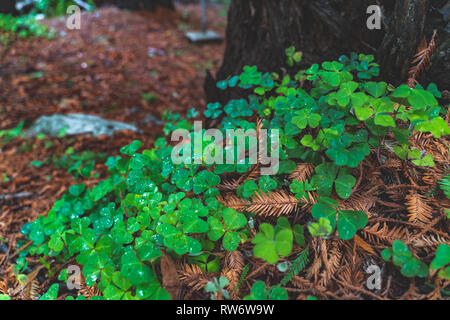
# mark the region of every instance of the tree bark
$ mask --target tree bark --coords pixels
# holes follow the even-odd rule
[[[16,3],[16,1],[14,0],[2,0],[2,2],[0,5],[0,13],[11,14],[16,14],[17,12],[15,7]]]
[[[379,58],[378,60],[381,64],[383,74],[389,79],[399,78],[404,80],[407,76],[411,59],[416,52],[423,35],[427,13],[429,9],[429,0],[397,0],[394,12],[391,18],[391,22],[388,27],[386,34],[377,53]]]
[[[374,54],[381,67],[382,79],[396,85],[406,81],[408,69],[419,44],[424,35],[430,40],[433,29],[438,29],[438,45],[434,58],[442,55],[442,51],[448,50],[444,40],[449,36],[445,30],[446,21],[438,10],[445,5],[446,0],[381,0],[377,1],[367,0],[352,1],[342,0],[284,0],[280,1],[266,0],[232,0],[229,11],[225,53],[223,63],[215,79],[209,74],[205,82],[205,90],[208,102],[219,101],[223,103],[239,93],[216,90],[214,82],[239,73],[244,65],[257,65],[262,72],[280,72],[283,67],[289,72],[295,72],[288,69],[286,63],[285,49],[292,46],[303,52],[303,61],[296,69],[308,66],[313,63],[336,59],[343,54],[348,55],[352,52]],[[449,62],[444,53],[444,59],[433,60],[433,67],[427,74],[432,74],[438,79],[433,79],[441,89],[448,89],[449,83],[448,76],[442,75],[442,69],[449,71]],[[366,24],[368,17],[367,8],[375,2],[380,4],[382,12],[382,30],[369,30]]]

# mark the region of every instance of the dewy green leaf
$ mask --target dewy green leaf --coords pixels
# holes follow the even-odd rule
[[[290,254],[292,249],[293,241],[293,234],[291,230],[289,229],[283,229],[276,233],[275,242],[276,247],[278,254],[282,256],[286,256]]]
[[[242,194],[243,197],[248,198],[254,194],[258,189],[258,187],[256,183],[252,180],[247,180],[243,185],[239,187],[237,191]]]
[[[223,235],[225,233],[225,229],[221,221],[218,219],[214,217],[208,217],[208,222],[210,229],[209,233],[208,231],[208,236],[210,240],[215,241],[219,240]]]
[[[318,223],[311,223],[308,225],[308,229],[312,236],[327,236],[331,234],[333,230],[333,227],[332,227],[329,219],[325,218],[321,217],[323,218],[320,218]]]
[[[293,117],[291,122],[297,126],[301,129],[305,129],[308,125],[312,128],[316,128],[319,124],[321,117],[320,115],[316,113],[312,113],[305,109],[299,110],[301,111],[296,112],[297,115]]]
[[[326,62],[322,63],[323,70],[324,69],[328,71],[334,71],[338,72],[338,71],[342,70],[343,66],[342,64],[336,61],[332,61],[334,62]]]
[[[255,244],[253,251],[254,256],[257,257],[265,259],[267,262],[272,263],[272,264],[277,262],[278,260],[278,256],[276,248],[275,243],[274,241],[260,241],[256,236],[253,241],[251,242]],[[257,243],[255,239],[259,241]]]
[[[335,228],[336,222],[336,212],[337,214],[336,208],[333,207],[325,203],[320,202],[315,204],[312,208],[312,216],[317,220],[321,219],[319,218],[324,218],[328,219],[333,230]]]
[[[368,221],[368,217],[365,213],[360,211],[355,211],[343,210],[339,211],[337,228],[339,235],[343,240],[347,240],[351,239],[355,235],[357,230],[365,227]]]
[[[358,119],[362,121],[364,121],[370,118],[374,113],[373,109],[369,106],[355,106],[355,113]]]
[[[48,244],[50,249],[54,250],[55,252],[59,252],[63,250],[64,246],[64,244],[59,234],[55,233],[50,238],[50,240]]]
[[[428,107],[430,106],[434,106],[438,105],[438,103],[434,96],[431,93],[424,90],[416,89],[414,89],[411,93],[408,98],[408,101],[413,109],[424,110]]]
[[[132,155],[138,150],[141,148],[142,144],[142,142],[138,140],[135,140],[128,145],[122,148],[121,148],[120,152],[127,155],[131,156]]]
[[[317,166],[315,170],[316,174],[312,177],[311,182],[313,186],[318,188],[319,195],[329,196],[331,194],[334,181],[338,172],[338,167],[331,163],[326,162]]]
[[[438,246],[438,247],[435,254],[435,257],[431,263],[430,268],[434,270],[440,269],[448,264],[450,264],[450,245],[443,243]]]
[[[347,172],[349,171],[344,168],[342,169],[341,169],[337,178],[335,182],[335,186],[337,194],[343,199],[345,199],[349,198],[352,193],[352,189],[356,182],[356,179],[351,175]]]
[[[277,182],[269,176],[267,175],[265,175],[260,178],[258,183],[261,190],[265,192],[270,191],[276,188],[277,186]]]
[[[82,184],[77,184],[79,185],[74,185],[69,188],[69,193],[76,197],[80,196],[85,189],[85,186]]]
[[[388,260],[392,258],[393,264],[401,268],[401,272],[404,276],[409,277],[414,277],[416,276],[424,278],[428,276],[429,272],[427,265],[422,262],[413,256],[406,245],[400,240],[393,240],[392,248],[388,248],[382,251],[382,255],[383,259]]]
[[[184,211],[181,215],[180,220],[183,224],[183,232],[186,233],[203,233],[208,231],[209,230],[209,226],[207,222],[199,218],[197,214],[191,211]]]
[[[381,114],[377,114],[374,120],[376,125],[379,125],[385,127],[396,127],[394,119],[389,115]]]
[[[440,117],[438,117],[429,121],[425,121],[421,122],[416,125],[415,129],[421,132],[431,132],[435,138],[439,138],[443,135],[447,135],[450,134],[450,129],[448,125],[445,121],[445,120]]]
[[[242,228],[247,224],[247,220],[245,216],[241,213],[236,212],[236,210],[228,208],[226,208],[223,212],[223,216],[225,227],[229,230],[237,230]]]
[[[57,300],[58,293],[59,289],[59,284],[53,284],[48,290],[47,292],[42,295],[39,299],[40,300]]]
[[[369,98],[365,93],[361,92],[358,92],[351,95],[351,99],[352,103],[355,108],[359,108],[363,106],[369,99]]]
[[[293,233],[291,229],[286,227],[278,227],[276,231],[270,224],[264,223],[259,226],[261,231],[253,238],[252,242],[255,246],[253,252],[255,256],[265,259],[268,263],[275,263],[279,260],[279,256],[286,256],[290,254],[292,250],[293,240]],[[279,226],[283,225],[283,222],[280,222]]]
[[[391,96],[395,98],[406,98],[411,94],[412,90],[408,85],[402,84],[404,85],[401,85],[393,92]]]
[[[320,75],[323,81],[327,84],[331,86],[336,87],[340,85],[341,79],[337,73],[335,72],[330,72],[320,71]]]
[[[369,94],[376,98],[379,98],[385,94],[387,87],[387,83],[383,82],[367,82],[365,86],[366,89]]]
[[[230,231],[226,233],[223,239],[223,244],[224,248],[228,251],[233,251],[237,249],[239,245],[240,241],[240,238],[239,233]]]
[[[294,238],[296,243],[300,246],[305,246],[306,244],[306,242],[304,236],[304,230],[302,226],[298,224],[296,224],[293,229]]]
[[[267,298],[268,292],[267,292],[265,283],[262,281],[258,281],[254,283],[251,289],[250,295],[245,297],[244,300],[266,300]]]

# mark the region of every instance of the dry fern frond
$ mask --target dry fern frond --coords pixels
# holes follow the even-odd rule
[[[376,254],[374,250],[371,246],[371,245],[366,242],[360,237],[357,235],[355,235],[353,239],[354,239],[354,242],[357,247],[361,248],[368,253],[372,255],[374,255]]]
[[[366,213],[369,217],[369,218],[373,215],[369,212],[374,206],[376,202],[376,198],[370,195],[366,194],[362,195],[363,194],[357,194],[353,193],[349,198],[345,200],[339,201],[339,208],[342,210],[349,210],[362,211]]]
[[[214,274],[208,274],[203,272],[199,266],[186,264],[180,267],[177,271],[178,271],[179,280],[185,285],[191,288],[196,291],[202,290],[209,281],[213,278]]]
[[[309,281],[310,280],[314,279],[314,283],[318,284],[317,283],[319,272],[322,266],[322,260],[320,257],[320,244],[318,239],[317,238],[313,238],[312,242],[312,246],[311,246],[314,251],[314,257],[313,262],[307,270],[306,277]]]
[[[233,269],[242,271],[245,265],[244,258],[242,254],[239,250],[236,250],[231,252],[227,252],[224,259],[225,261],[225,265],[228,267]]]
[[[289,176],[290,180],[295,180],[303,182],[311,177],[312,173],[313,173],[315,168],[313,164],[307,163],[301,163],[297,165],[297,169],[292,172]]]
[[[304,278],[297,275],[291,279],[290,283],[296,287],[300,289],[310,289],[312,285],[311,282]]]
[[[299,202],[295,197],[282,190],[276,192],[256,194],[248,201],[240,198],[234,195],[230,195],[223,197],[219,196],[218,200],[226,206],[241,212],[245,211],[264,216],[276,216],[287,215],[297,211]]]
[[[403,204],[402,204],[406,196],[406,193],[404,189],[391,189],[393,190],[389,190],[385,191],[389,198],[392,202],[381,201],[377,198],[377,202],[387,207],[393,208],[399,210],[403,210],[405,209]]]
[[[402,167],[402,162],[399,158],[389,157],[384,164],[384,166],[390,169],[395,169],[400,170]]]
[[[260,168],[258,164],[253,166],[252,166],[248,172],[244,174],[238,179],[225,180],[218,185],[217,188],[222,191],[233,191],[235,190],[241,185],[248,180],[256,180],[260,175]]]
[[[249,208],[249,212],[253,212],[259,215],[272,216],[276,216],[287,215],[296,211],[298,207],[299,201],[293,196],[284,191],[279,191],[266,194],[265,193],[257,194],[252,197],[252,202]]]
[[[81,288],[78,292],[79,294],[84,296],[85,297],[89,300],[93,297],[96,296],[102,296],[102,294],[100,290],[98,288],[96,283],[92,286],[90,287],[86,285],[84,281],[82,281]]]
[[[412,66],[409,71],[408,85],[412,88],[418,83],[416,79],[420,73],[424,71],[430,64],[432,55],[435,50],[436,46],[435,40],[437,33],[436,29],[432,36],[431,42],[427,45],[426,38],[424,37],[421,42],[419,46],[418,50],[412,62]]]
[[[259,164],[256,164],[251,167],[249,171],[248,171],[239,178],[236,182],[238,186],[249,180],[256,180],[260,175],[260,168]]]
[[[409,238],[409,234],[407,229],[401,226],[397,226],[390,229],[386,223],[383,224],[378,222],[373,225],[365,227],[361,232],[364,238],[370,243],[381,245],[385,243],[390,245],[393,241],[397,239],[401,240],[405,240]]]
[[[342,252],[340,249],[339,241],[332,244],[332,248],[327,252],[323,252],[326,246],[321,244],[322,261],[325,268],[325,270],[321,272],[320,277],[319,284],[324,287],[327,287],[328,283],[331,279],[333,275],[335,275],[338,269],[340,268],[342,259]]]
[[[26,300],[36,300],[39,295],[41,291],[40,285],[38,280],[37,279],[33,279],[25,288],[23,292],[23,295]]]
[[[232,300],[240,300],[237,290],[235,290],[240,278],[240,272],[237,272],[237,270],[231,269],[227,267],[223,269],[222,268],[221,275],[222,276],[226,277],[229,281],[229,283],[226,287],[226,288],[229,293]]]
[[[18,282],[15,288],[10,292],[10,296],[15,296],[20,293],[21,296],[26,299],[32,299],[34,293],[36,297],[40,290],[36,287],[39,287],[39,282],[37,282],[36,278],[41,269],[45,268],[42,264],[33,271],[27,275],[27,278],[23,285],[22,284]]]
[[[223,204],[225,206],[229,208],[235,209],[237,211],[241,212],[246,211],[249,206],[250,206],[250,202],[237,196],[233,194],[227,194],[229,195],[219,196],[218,195],[217,200]]]
[[[362,286],[363,283],[365,278],[361,265],[362,265],[361,261],[357,261],[357,263],[347,263],[343,266],[340,269],[337,275],[337,278],[341,280],[343,283],[352,285],[357,286]],[[348,294],[352,291],[345,288],[344,287],[344,292],[346,290]]]
[[[429,236],[424,235],[421,237],[416,238],[412,239],[410,243],[413,247],[422,248],[429,247],[436,248],[441,244],[446,244],[450,243],[450,237],[446,238],[442,236],[434,234],[430,235],[427,235]]]
[[[0,282],[0,294],[8,294],[8,287],[6,283],[7,282],[1,281]]]
[[[426,224],[430,223],[433,217],[432,211],[433,211],[432,207],[427,204],[425,197],[419,194],[414,191],[410,191],[410,193],[406,196],[407,202],[408,217],[409,221],[414,223],[419,222]]]
[[[237,189],[240,186],[240,182],[236,179],[232,179],[234,180],[225,180],[220,183],[217,187],[218,190],[223,191],[233,191]]]
[[[432,187],[436,186],[437,182],[441,180],[442,179],[442,175],[437,174],[434,172],[428,172],[430,173],[426,173],[422,178],[422,181],[428,185],[432,186]]]
[[[239,299],[237,292],[235,289],[237,286],[243,269],[245,264],[243,256],[241,252],[237,250],[231,252],[227,252],[224,259],[224,267],[221,272],[221,275],[226,277],[229,281],[229,283],[226,287],[230,294],[233,299]]]

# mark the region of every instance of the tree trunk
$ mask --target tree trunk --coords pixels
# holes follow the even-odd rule
[[[106,4],[113,4],[123,9],[138,10],[154,10],[158,6],[162,6],[167,8],[174,9],[173,0],[95,0],[96,5],[98,6]]]
[[[17,12],[15,7],[16,3],[16,1],[14,0],[2,0],[2,2],[0,6],[0,13],[11,14],[16,14]]]
[[[428,0],[397,0],[395,8],[386,34],[378,51],[378,60],[383,67],[383,74],[391,79],[405,79],[408,73],[411,59],[417,51],[418,45],[423,35],[427,13],[429,8]]]
[[[449,55],[441,54],[448,49],[448,31],[444,17],[439,11],[445,4],[447,0],[385,0],[375,1],[381,5],[382,17],[381,30],[369,30],[366,23],[369,16],[366,9],[375,2],[371,0],[348,1],[344,0],[285,0],[281,1],[265,0],[232,0],[229,10],[226,47],[223,63],[215,79],[208,73],[205,86],[208,102],[216,101],[225,102],[237,94],[216,90],[214,82],[241,72],[243,65],[257,65],[263,72],[272,71],[278,72],[283,68],[287,69],[285,49],[292,46],[303,52],[303,59],[300,67],[305,67],[311,64],[338,58],[343,54],[348,55],[352,52],[374,54],[381,67],[382,79],[396,85],[406,81],[410,64],[423,36],[430,40],[434,28],[438,30],[437,49],[433,57],[433,67],[427,72],[427,76],[433,75],[434,79],[440,89],[449,89],[449,76],[441,71],[450,69]]]

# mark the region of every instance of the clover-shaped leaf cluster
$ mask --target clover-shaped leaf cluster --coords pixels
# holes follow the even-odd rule
[[[351,239],[359,229],[366,227],[368,220],[367,214],[361,211],[342,210],[338,210],[338,202],[333,199],[325,197],[321,197],[318,203],[312,207],[312,216],[320,222],[318,224],[314,224],[310,227],[310,231],[312,230],[313,235],[328,235],[337,227],[338,234],[342,239],[347,240]],[[324,220],[320,219],[325,219],[329,221],[329,223]]]
[[[435,254],[435,257],[431,263],[430,267],[432,270],[436,270],[441,269],[438,274],[441,278],[445,279],[450,280],[450,245],[446,244],[447,243],[443,243],[438,246],[438,247]]]
[[[253,252],[255,256],[263,259],[270,263],[276,263],[279,259],[280,256],[285,257],[289,255],[292,251],[294,238],[298,245],[304,245],[303,228],[298,225],[294,226],[294,231],[292,228],[288,220],[284,217],[278,219],[275,227],[267,223],[260,224],[260,232],[253,238],[252,243],[255,244]]]
[[[401,268],[401,272],[404,276],[409,277],[413,277],[417,276],[422,278],[427,277],[429,273],[428,266],[412,255],[412,254],[406,245],[400,240],[394,240],[391,248],[383,249],[382,256],[384,260],[388,261],[392,258],[393,264]]]
[[[144,143],[135,140],[120,150],[123,154],[106,159],[109,176],[90,189],[81,183],[71,187],[47,214],[21,227],[26,239],[18,241],[22,247],[29,239],[33,243],[19,252],[15,271],[22,272],[27,268],[26,255],[42,255],[64,263],[73,259],[80,265],[88,287],[96,284],[105,299],[166,299],[170,296],[161,286],[156,266],[163,254],[185,259],[205,272],[220,272],[223,251],[233,251],[250,239],[253,246],[253,255],[270,263],[277,263],[281,258],[290,256],[295,246],[305,247],[306,241],[302,225],[291,225],[293,215],[279,218],[274,225],[256,220],[250,207],[270,205],[272,198],[286,199],[283,209],[294,207],[291,203],[314,201],[311,213],[314,220],[307,225],[312,236],[329,237],[336,230],[342,240],[350,239],[369,222],[366,212],[339,209],[339,199],[349,199],[357,183],[353,172],[368,156],[382,163],[384,158],[378,153],[394,151],[402,161],[410,161],[417,166],[434,166],[433,157],[411,144],[413,132],[426,132],[437,138],[450,134],[450,130],[443,117],[449,108],[440,106],[437,100],[443,97],[435,85],[410,87],[403,85],[396,88],[384,82],[372,81],[380,73],[372,55],[354,54],[343,56],[336,61],[327,61],[298,72],[295,76],[260,72],[256,66],[245,66],[241,74],[231,76],[216,83],[219,89],[239,88],[250,95],[229,101],[225,104],[209,103],[204,113],[205,117],[215,119],[227,142],[231,138],[226,129],[252,129],[261,136],[261,127],[267,130],[267,140],[270,144],[277,135],[271,130],[278,129],[279,170],[272,176],[258,175],[260,167],[251,163],[246,152],[244,159],[237,159],[242,147],[234,146],[235,163],[208,163],[205,153],[213,142],[202,143],[201,153],[194,146],[182,150],[180,155],[190,160],[179,164],[171,159],[175,148],[167,136],[157,139],[152,149],[139,152]],[[395,240],[392,247],[384,251],[385,258],[393,260],[407,276],[427,276],[428,270],[401,241]],[[176,114],[165,113],[164,134],[169,135],[176,129],[188,130],[191,141],[207,131],[196,132],[191,121]],[[288,293],[279,286],[267,288],[263,283],[255,283],[247,299],[285,299]],[[448,247],[440,246],[431,267],[438,270],[441,277],[448,278]],[[94,165],[76,159],[70,169],[79,177],[90,176]],[[301,163],[312,164],[315,169],[306,177],[293,179],[291,175]],[[220,182],[235,204],[228,209],[218,199]],[[292,47],[286,50],[288,64],[294,66],[302,56]],[[223,291],[225,281],[218,280],[207,287],[210,292]],[[56,298],[59,288],[53,285],[43,298]],[[230,174],[241,175],[244,179],[228,180]],[[447,179],[441,182],[442,190],[447,193]],[[288,265],[283,261],[278,270],[289,270]],[[191,111],[188,118],[196,117],[196,111]],[[255,225],[260,229],[258,233],[251,232]],[[68,277],[62,270],[60,281]]]
[[[256,281],[253,285],[249,296],[244,297],[244,300],[287,300],[288,296],[287,292],[283,287],[278,286],[267,288],[266,287],[265,283],[261,281]]]

